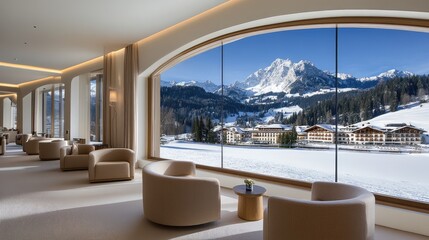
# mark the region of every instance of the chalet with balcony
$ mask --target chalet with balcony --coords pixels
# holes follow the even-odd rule
[[[369,125],[368,125],[361,128],[354,130],[351,137],[351,143],[356,144],[361,144],[366,145],[364,144],[380,145],[385,143],[385,134],[387,130],[375,126]]]
[[[423,129],[418,128],[411,125],[406,125],[397,128],[391,129],[387,132],[386,131],[385,142],[387,144],[408,145],[413,145],[422,143],[422,135],[424,131]]]
[[[305,131],[307,134],[307,142],[316,143],[335,143],[335,126],[326,124],[317,124],[319,125],[314,125],[306,129]]]

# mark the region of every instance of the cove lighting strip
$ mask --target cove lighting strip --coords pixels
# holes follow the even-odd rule
[[[61,70],[45,68],[32,66],[26,65],[17,64],[2,62],[0,62],[0,66],[14,68],[29,70],[36,71],[45,72],[61,74],[62,71]]]

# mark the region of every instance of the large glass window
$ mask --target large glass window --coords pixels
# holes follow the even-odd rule
[[[42,133],[38,134],[44,134],[48,136],[55,137],[64,137],[64,97],[65,93],[64,88],[64,84],[52,84],[54,85],[45,86],[41,88],[41,97],[42,129]]]
[[[103,136],[102,138],[102,133],[103,125],[102,127],[103,119],[102,120],[103,113],[102,115],[103,110],[102,106],[103,100],[103,96],[102,74],[98,73],[92,73],[92,76],[90,80],[90,142],[102,142]]]
[[[275,32],[256,34],[220,44],[221,46],[194,55],[161,73],[160,105],[161,113],[160,158],[190,160],[202,164],[310,182],[318,180],[345,182],[361,186],[380,194],[429,203],[429,175],[424,172],[429,166],[429,102],[429,33],[420,29],[402,30],[370,25],[355,26],[343,24],[280,30]]]
[[[362,186],[376,193],[427,202],[429,203],[429,176],[425,170],[429,165],[429,146],[424,134],[429,130],[429,106],[428,102],[429,84],[429,33],[418,31],[372,28],[368,26],[353,27],[346,25],[340,25],[338,35],[338,54],[339,72],[348,74],[341,74],[340,82],[356,80],[355,90],[344,93],[339,93],[338,105],[339,109],[338,119],[341,126],[339,133],[338,172],[338,181]]]
[[[42,110],[43,114],[42,119],[43,125],[42,123],[43,128],[43,130],[42,128],[43,134],[51,134],[52,122],[52,96],[52,89],[50,88],[46,89],[48,90],[43,90],[42,93]]]
[[[160,153],[160,157],[169,159],[184,160],[190,160],[200,164],[212,166],[221,167],[221,144],[223,137],[222,132],[224,128],[225,110],[225,102],[220,91],[222,86],[221,75],[221,47],[215,47],[186,60],[178,64],[173,68],[164,72],[161,76],[161,107],[160,121],[161,133],[160,140],[161,146]],[[193,68],[196,71],[189,71]]]

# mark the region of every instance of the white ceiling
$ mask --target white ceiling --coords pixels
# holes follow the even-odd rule
[[[108,52],[119,49],[187,19],[226,1],[224,0],[78,0],[1,0],[0,5],[0,62],[26,65],[61,70],[100,56]],[[5,67],[0,67],[0,83],[18,84],[56,74]]]

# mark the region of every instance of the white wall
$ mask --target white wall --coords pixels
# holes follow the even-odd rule
[[[43,97],[41,96],[42,92],[41,90],[40,92],[40,88],[39,88],[35,90],[35,103],[34,103],[36,107],[35,119],[35,124],[36,130],[34,130],[38,133],[41,133],[43,129],[43,118],[42,120],[43,114]]]
[[[32,104],[31,97],[31,92],[24,97],[23,98],[22,102],[23,100],[22,122],[23,126],[22,129],[22,133],[26,133],[27,134],[32,133],[31,126],[31,118],[32,120],[31,113],[31,108]]]
[[[79,128],[80,124],[79,119],[79,103],[80,105],[79,99],[80,93],[79,82],[80,84],[79,76],[77,76],[72,79],[70,87],[71,87],[71,93],[68,99],[70,103],[71,114],[69,115],[70,117],[70,126],[69,130],[70,140],[74,137],[78,137],[79,133]]]
[[[2,110],[3,116],[3,122],[2,127],[11,128],[13,127],[13,123],[11,117],[11,100],[8,98],[4,98],[3,101],[3,112]]]
[[[77,138],[85,138],[88,143],[90,139],[90,95],[89,90],[90,86],[89,82],[90,78],[90,74],[88,73],[86,74],[82,74],[72,79],[71,86],[70,106],[71,110],[70,121],[70,139]]]

